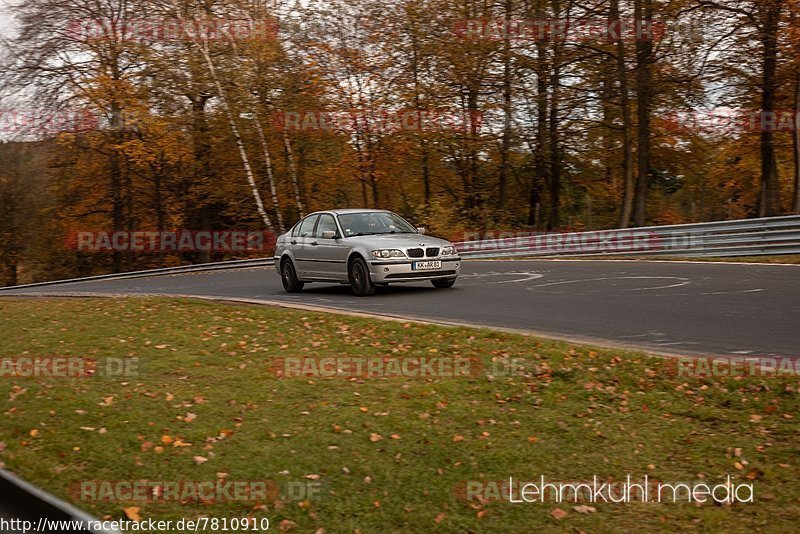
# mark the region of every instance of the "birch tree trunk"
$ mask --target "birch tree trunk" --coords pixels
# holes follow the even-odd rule
[[[208,50],[207,41],[201,43],[193,37],[189,36],[192,42],[201,54],[208,68],[210,77],[216,89],[223,110],[226,116],[231,132],[234,137],[246,178],[255,202],[258,213],[267,229],[274,232],[274,227],[271,220],[264,207],[241,133],[236,123],[227,95],[221,83],[212,59]],[[174,10],[182,28],[186,28],[186,22],[177,5],[175,5]]]

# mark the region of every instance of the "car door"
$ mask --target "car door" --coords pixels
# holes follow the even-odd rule
[[[340,233],[333,215],[329,214],[321,214],[314,233],[314,237],[310,242],[309,246],[313,248],[315,261],[315,277],[340,281],[345,281],[347,277],[346,268],[348,249]],[[323,238],[323,232],[334,232],[335,238]]]
[[[296,236],[292,236],[290,242],[291,249],[294,256],[298,277],[302,279],[308,277],[313,276],[314,270],[314,255],[313,248],[310,244],[313,239],[314,228],[319,217],[319,214],[312,214],[301,221],[298,225],[298,231]]]

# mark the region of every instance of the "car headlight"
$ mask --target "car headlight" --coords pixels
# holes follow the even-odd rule
[[[376,250],[371,253],[373,257],[378,258],[405,258],[405,254],[401,250],[395,249],[384,249],[382,250]]]
[[[446,246],[441,249],[440,254],[440,255],[444,256],[449,255],[454,255],[458,254],[458,252],[454,246]]]

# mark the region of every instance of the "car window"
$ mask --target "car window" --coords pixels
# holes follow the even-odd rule
[[[297,223],[292,227],[291,232],[291,236],[294,237],[298,237],[299,235],[299,231],[302,221]]]
[[[339,221],[342,226],[345,237],[357,235],[385,234],[390,233],[404,233],[417,234],[416,229],[403,219],[397,215],[389,212],[358,212],[354,213],[343,214],[339,216]]]
[[[316,222],[319,217],[318,215],[311,215],[302,221],[299,226],[299,237],[310,237],[313,233],[314,226]]]
[[[335,221],[332,215],[326,214],[321,214],[315,233],[315,237],[321,238],[324,231],[333,231],[336,233],[338,233]]]

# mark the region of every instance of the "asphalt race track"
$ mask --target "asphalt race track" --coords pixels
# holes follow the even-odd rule
[[[1,291],[0,295],[72,293],[171,294],[244,298],[422,319],[519,329],[556,337],[622,347],[637,347],[670,354],[766,355],[800,356],[800,265],[765,265],[663,262],[591,261],[539,261],[466,261],[462,268],[462,275],[452,289],[434,289],[429,283],[399,284],[380,290],[372,297],[356,298],[345,285],[307,284],[303,293],[290,295],[283,291],[278,275],[270,268],[255,268],[140,278],[83,282]]]

